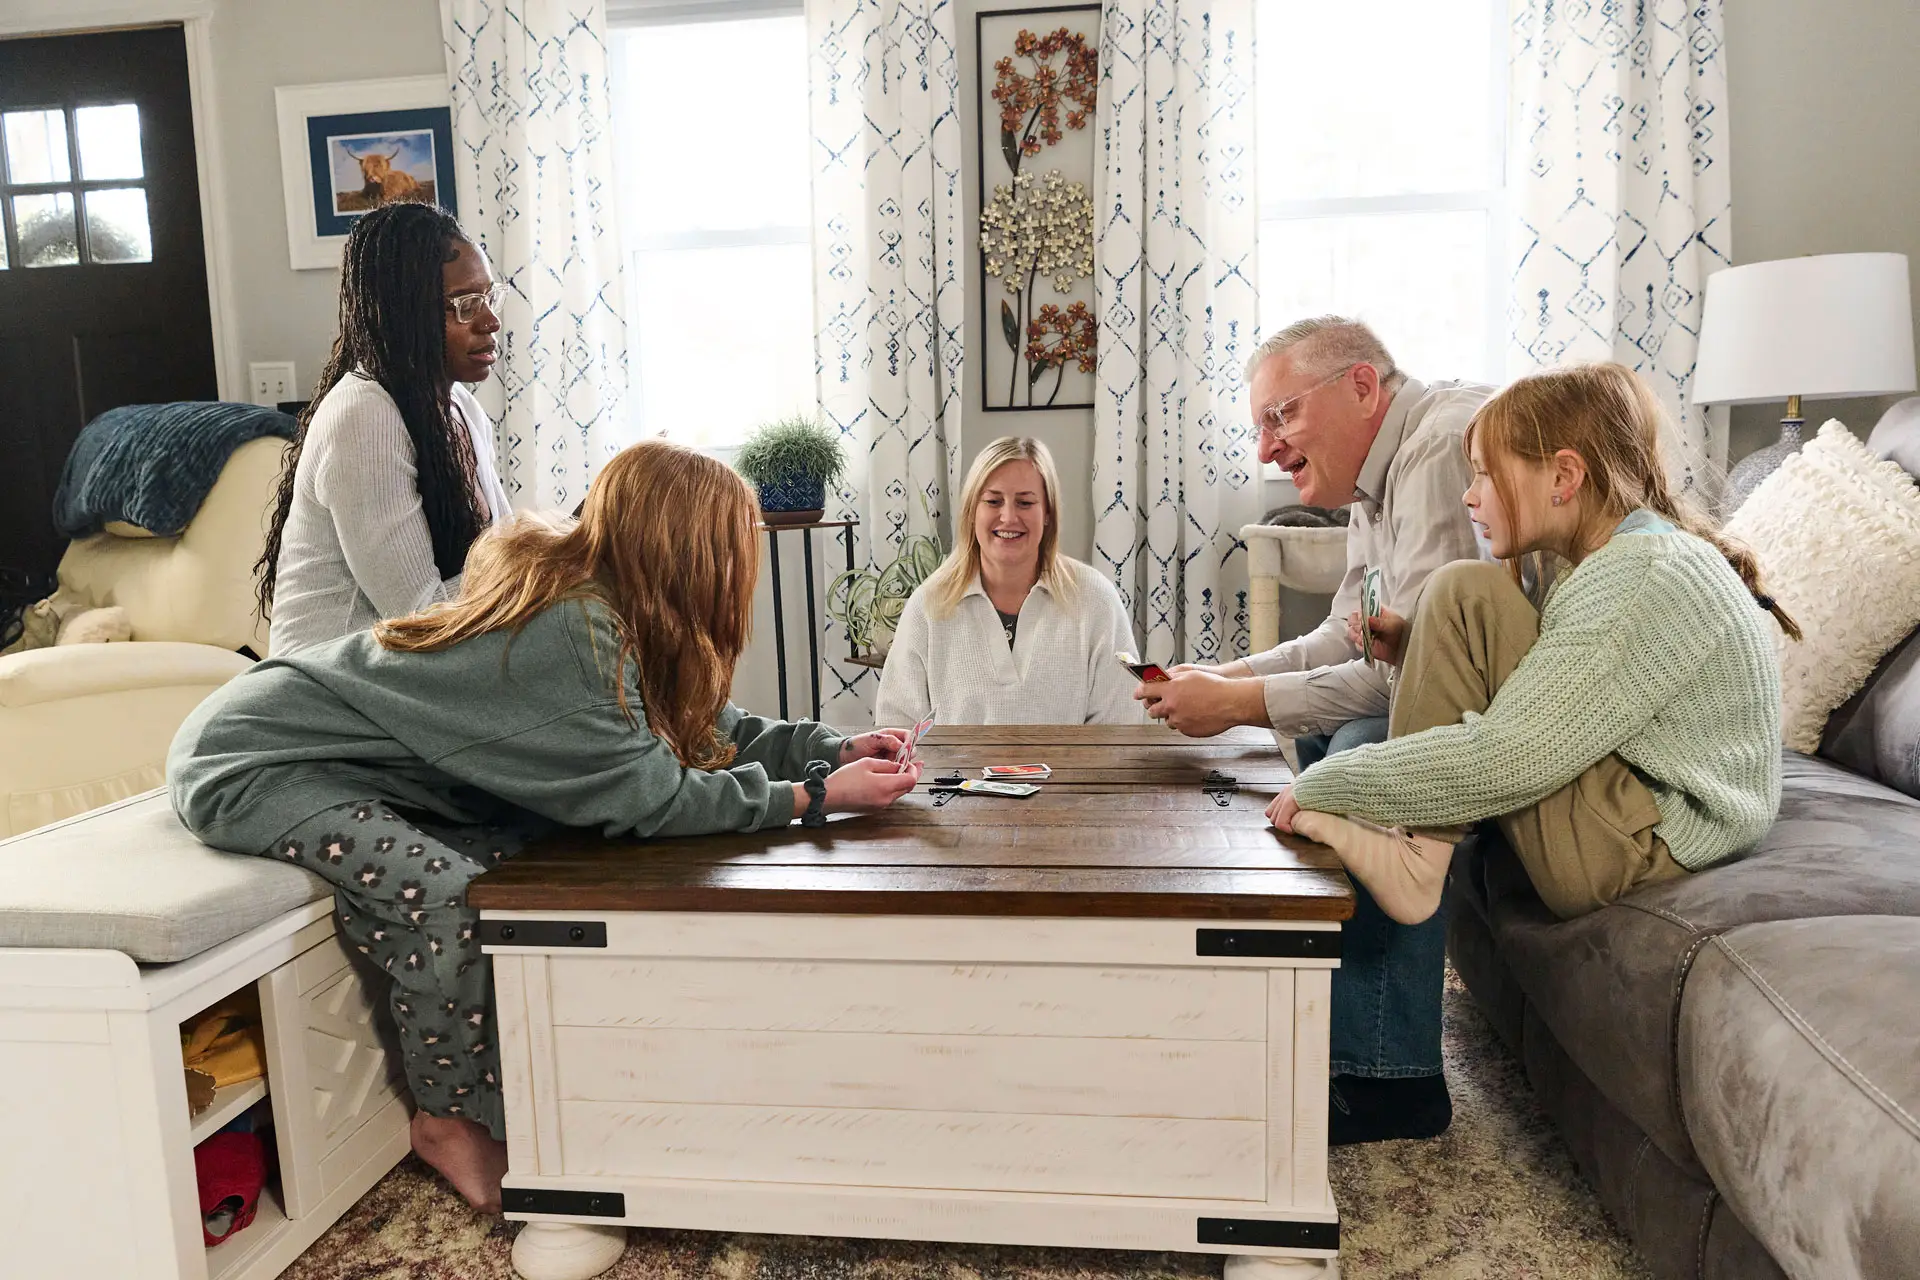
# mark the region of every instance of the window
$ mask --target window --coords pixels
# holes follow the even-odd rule
[[[1403,368],[1417,377],[1495,380],[1501,367],[1504,326],[1503,170],[1507,64],[1505,5],[1499,0],[1257,0],[1257,39],[1260,325],[1264,334],[1302,317],[1330,312],[1357,316],[1372,325]]]
[[[627,277],[632,423],[640,435],[662,434],[693,447],[735,446],[757,424],[782,415],[815,411],[806,34],[799,6],[709,21],[652,21],[614,28],[611,41],[615,139]]]
[[[123,103],[66,109],[12,110],[0,115],[0,269],[151,262],[152,249],[137,105]]]

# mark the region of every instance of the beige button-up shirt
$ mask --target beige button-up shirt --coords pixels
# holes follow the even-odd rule
[[[1254,674],[1263,677],[1267,713],[1276,732],[1288,736],[1328,732],[1353,719],[1386,715],[1391,702],[1387,668],[1370,666],[1347,636],[1347,619],[1359,606],[1362,575],[1369,565],[1381,569],[1383,608],[1410,618],[1427,577],[1444,563],[1483,556],[1462,498],[1472,478],[1461,442],[1470,419],[1494,388],[1465,382],[1422,383],[1409,378],[1395,394],[1357,480],[1347,546],[1347,569],[1327,619],[1313,631],[1245,660]]]

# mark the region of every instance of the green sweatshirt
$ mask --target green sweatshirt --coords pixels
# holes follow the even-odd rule
[[[172,803],[184,824],[207,844],[238,852],[259,852],[294,826],[333,805],[377,798],[461,822],[488,821],[518,808],[563,825],[600,829],[610,836],[676,836],[780,827],[794,818],[792,788],[814,758],[837,762],[843,736],[825,725],[761,719],[727,704],[716,727],[739,748],[732,768],[710,771],[687,769],[648,728],[632,663],[620,675],[638,726],[629,723],[616,700],[613,669],[620,648],[612,613],[598,600],[575,599],[549,607],[515,635],[497,631],[434,653],[389,652],[366,631],[258,664],[211,695],[185,720],[169,751],[167,774]]]
[[[1606,544],[1556,581],[1541,613],[1539,638],[1482,714],[1467,713],[1461,722],[1327,757],[1301,774],[1292,793],[1302,809],[1363,816],[1391,826],[1438,827],[1461,825],[1521,810],[1553,794],[1610,754],[1617,754],[1648,785],[1662,818],[1656,828],[1681,866],[1701,870],[1754,844],[1770,827],[1778,810],[1782,785],[1780,680],[1773,638],[1752,595],[1715,547],[1643,509],[1628,516]]]

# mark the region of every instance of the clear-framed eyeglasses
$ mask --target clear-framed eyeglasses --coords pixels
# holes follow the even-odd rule
[[[1264,410],[1261,414],[1258,428],[1260,434],[1283,440],[1287,434],[1289,421],[1298,405],[1311,394],[1343,378],[1359,365],[1357,363],[1347,366],[1287,399]]]
[[[496,283],[484,292],[473,292],[450,296],[445,299],[446,305],[458,323],[467,324],[476,319],[480,308],[484,305],[489,313],[498,319],[500,305],[505,295],[505,285]]]

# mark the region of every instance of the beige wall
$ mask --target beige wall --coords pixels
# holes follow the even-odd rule
[[[290,268],[274,94],[275,87],[445,73],[437,0],[218,0],[210,33],[216,110],[211,132],[223,161],[225,184],[224,212],[238,337],[238,367],[227,395],[245,399],[248,362],[293,359],[299,386],[311,390],[330,352],[336,328],[338,272],[332,269],[296,271]]]
[[[1726,10],[1734,254],[1738,263],[1835,252],[1893,251],[1920,265],[1920,68],[1920,4],[1905,0],[1729,0]],[[1748,406],[1734,409],[1729,452],[1736,458],[1775,438],[1781,408]],[[1869,431],[1891,399],[1812,402],[1802,409],[1811,426],[1837,416],[1857,432]]]

